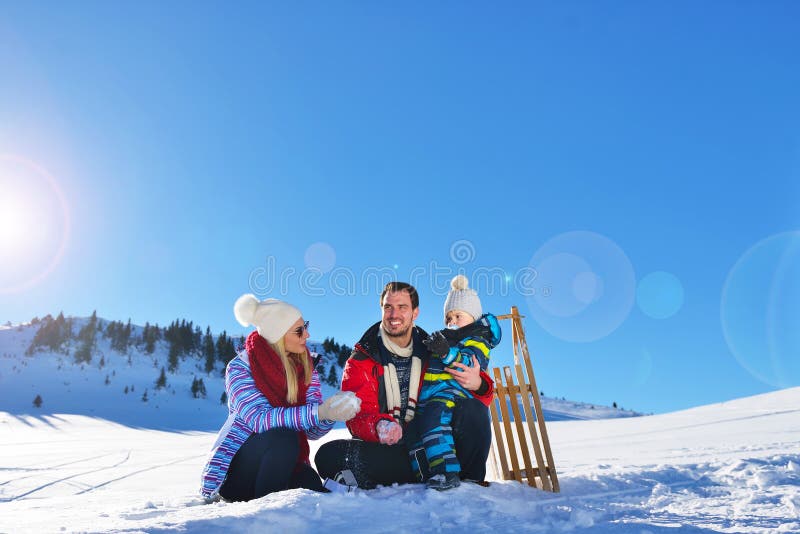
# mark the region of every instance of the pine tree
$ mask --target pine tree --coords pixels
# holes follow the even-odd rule
[[[126,352],[128,344],[128,337],[126,334],[126,329],[120,321],[116,321],[112,324],[110,324],[107,330],[111,339],[111,345],[113,350],[121,353]]]
[[[223,375],[226,366],[236,355],[236,349],[233,340],[227,336],[226,332],[224,330],[217,339],[215,349],[217,358],[223,363],[222,369]]]
[[[326,381],[327,384],[335,387],[339,385],[339,381],[336,370],[335,365],[332,363],[330,366],[329,372]]]
[[[202,343],[203,334],[202,330],[199,325],[195,327],[194,332],[192,336],[192,343],[191,345],[192,351],[197,351],[202,347],[201,343]]]
[[[33,405],[37,408],[40,408],[43,402],[43,401],[40,395],[38,393],[37,395],[33,401]]]
[[[341,345],[338,350],[338,355],[337,362],[340,367],[344,367],[345,363],[352,353],[353,349],[346,345]]]
[[[167,383],[166,375],[165,372],[165,368],[162,366],[160,374],[156,382],[155,383],[155,389],[162,389],[166,387]]]
[[[76,351],[74,357],[76,363],[87,363],[91,362],[92,355],[91,354],[91,345],[86,343],[82,343],[80,347]]]
[[[146,322],[142,333],[142,342],[145,346],[146,348],[147,341],[150,336],[150,327],[149,322]]]
[[[105,380],[105,385],[109,385],[110,383],[110,379],[109,375],[106,375]]]
[[[55,321],[56,323],[62,331],[65,329],[66,325],[66,320],[63,314],[63,311],[60,311]]]
[[[114,321],[110,321],[106,326],[106,327],[103,333],[103,337],[107,339],[112,338],[114,331],[116,326]]]
[[[180,351],[179,347],[178,342],[171,342],[168,357],[168,365],[169,371],[173,373],[177,370],[179,363],[179,357]]]
[[[220,404],[225,405],[227,404],[227,395],[226,391],[223,391],[220,398]]]
[[[147,402],[148,400],[147,389],[146,389],[142,397],[142,400],[143,402]]]
[[[124,394],[128,395],[127,394],[129,393],[129,389],[127,385],[126,385],[124,389]]]
[[[222,360],[226,366],[227,364],[227,357],[229,356],[226,351],[227,347],[227,335],[225,330],[218,336],[215,348],[216,355],[217,359]]]
[[[112,339],[111,345],[113,349],[119,352],[127,352],[127,349],[131,343],[130,337],[132,328],[130,318],[126,326],[120,321],[111,322],[106,329],[106,336]]]
[[[203,340],[203,352],[205,360],[205,372],[210,374],[214,370],[215,358],[215,348],[209,325],[207,328],[205,336]]]
[[[194,398],[206,398],[206,390],[205,385],[202,378],[194,378],[192,383],[191,390],[192,394]]]
[[[148,354],[152,354],[155,350],[155,344],[160,336],[160,331],[158,325],[152,327],[146,322],[145,329],[143,334],[143,338],[145,346],[145,352]]]
[[[207,394],[206,388],[204,383],[203,378],[199,378],[198,383],[198,393],[201,398],[206,398]]]
[[[132,333],[131,319],[129,318],[124,332],[124,347],[127,351],[127,347],[131,344],[131,331]]]
[[[75,355],[75,359],[77,363],[86,362],[90,362],[92,357],[92,352],[94,348],[97,329],[97,319],[96,310],[95,310],[86,324],[81,330],[78,335],[78,340],[81,344]]]
[[[41,325],[34,336],[34,338],[26,351],[26,355],[32,355],[38,348],[45,348],[55,352],[59,350],[62,346],[71,336],[71,323],[65,319],[62,312],[55,320],[49,314],[41,321]]]

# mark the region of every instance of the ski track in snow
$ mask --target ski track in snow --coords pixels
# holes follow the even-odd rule
[[[5,502],[18,500],[56,484],[70,480],[74,478],[106,470],[113,469],[120,466],[128,461],[130,457],[130,451],[128,451],[124,458],[118,462],[112,465],[77,473],[58,479],[52,481],[35,488],[31,489],[24,493],[4,499],[0,499],[0,502]],[[50,469],[46,471],[54,471]]]
[[[133,471],[125,475],[108,480],[90,487],[75,494],[78,495],[101,488],[108,485],[131,477],[142,473],[159,469],[176,464],[184,463],[201,458],[206,458],[205,454],[197,455],[189,456],[165,463]]]

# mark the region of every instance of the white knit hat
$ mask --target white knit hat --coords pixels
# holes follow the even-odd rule
[[[285,302],[272,298],[259,301],[253,294],[245,294],[238,298],[234,306],[234,313],[237,320],[242,326],[254,325],[259,334],[271,343],[276,343],[287,333],[289,329],[301,316],[300,311],[295,307]]]
[[[482,309],[480,300],[476,292],[472,289],[468,288],[468,280],[464,275],[458,274],[451,281],[451,290],[448,294],[444,304],[444,312],[445,317],[449,311],[460,310],[470,314],[476,320],[482,316]]]

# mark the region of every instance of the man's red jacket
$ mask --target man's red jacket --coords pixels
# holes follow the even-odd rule
[[[384,370],[378,336],[380,321],[368,329],[356,345],[344,368],[342,379],[342,391],[353,391],[361,400],[361,407],[359,413],[346,423],[352,435],[365,441],[378,442],[376,426],[379,421],[384,419],[390,421],[395,420],[389,413],[386,401],[386,390],[384,378]],[[415,326],[412,333],[413,338],[414,354],[422,359],[422,372],[423,378],[429,362],[430,354],[421,341],[427,338],[427,332]],[[487,385],[486,391],[481,394],[473,391],[473,395],[488,407],[493,398],[494,386],[492,379],[482,370],[481,377]],[[420,389],[424,380],[420,378]]]

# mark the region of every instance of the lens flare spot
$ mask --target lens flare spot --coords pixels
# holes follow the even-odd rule
[[[336,266],[336,254],[334,249],[330,244],[323,242],[318,242],[309,246],[305,252],[304,259],[306,267],[310,269],[316,269],[323,273],[331,271]]]
[[[662,271],[657,271],[648,274],[640,280],[637,290],[637,304],[641,311],[653,319],[665,319],[674,315],[682,308],[684,301],[684,289],[679,279],[673,274]]]
[[[592,272],[586,271],[577,274],[573,280],[572,287],[574,297],[581,303],[590,304],[600,298],[602,294],[603,284],[599,276]]]
[[[527,299],[531,314],[540,326],[554,336],[570,342],[589,342],[603,338],[618,328],[629,315],[634,302],[636,285],[633,267],[625,252],[610,239],[597,233],[585,231],[575,231],[554,236],[535,252],[528,266],[535,271],[540,290]]]
[[[757,379],[774,387],[784,388],[800,385],[800,296],[800,231],[792,231],[774,235],[759,242],[745,252],[730,271],[724,285],[721,300],[721,321],[724,336],[729,349],[740,365]]]

